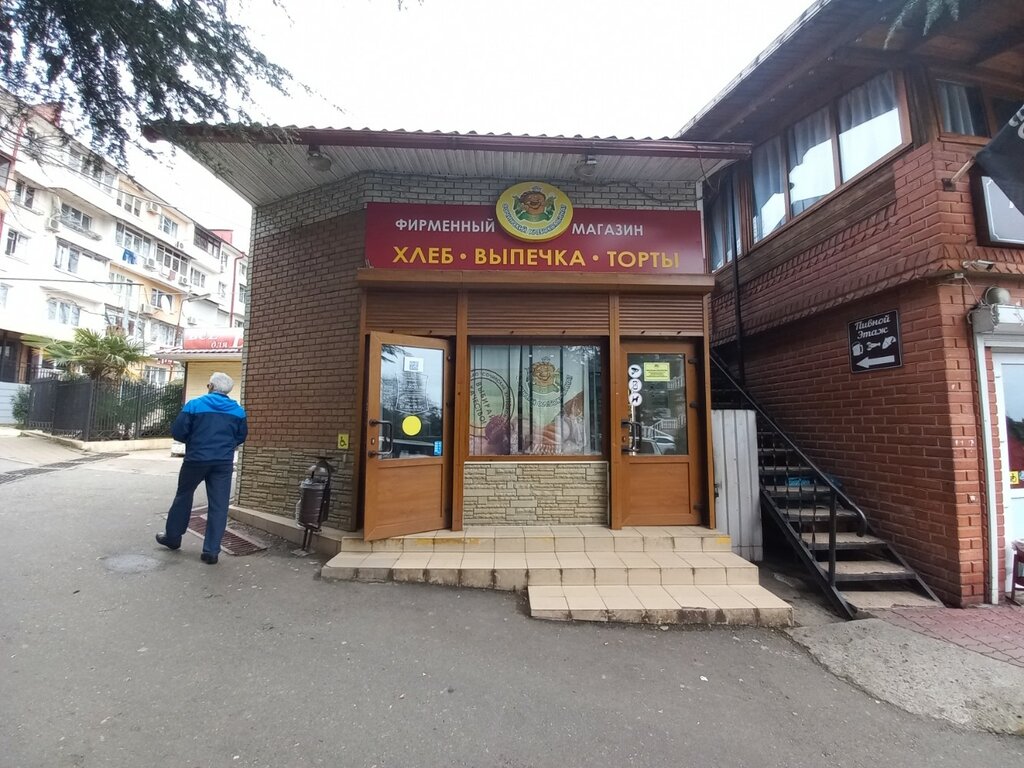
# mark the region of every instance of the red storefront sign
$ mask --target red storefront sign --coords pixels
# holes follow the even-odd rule
[[[393,269],[533,271],[584,273],[702,274],[706,272],[699,211],[662,211],[574,208],[571,226],[561,236],[542,243],[527,243],[509,236],[496,223],[494,206],[449,206],[422,204],[371,203],[367,205],[366,260],[369,267]]]
[[[243,332],[240,328],[236,330],[226,329],[188,329],[184,332],[183,349],[197,351],[215,351],[219,350],[232,351],[240,351],[243,346]]]

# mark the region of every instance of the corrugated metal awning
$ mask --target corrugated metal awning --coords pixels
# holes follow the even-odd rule
[[[573,180],[598,184],[621,182],[696,182],[725,164],[750,155],[750,145],[672,140],[526,136],[305,128],[274,126],[258,129],[235,126],[175,124],[153,124],[145,130],[149,140],[165,139],[177,144],[252,204],[264,205],[365,172],[474,178]]]

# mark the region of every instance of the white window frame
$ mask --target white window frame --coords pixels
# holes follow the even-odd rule
[[[22,242],[27,239],[23,233],[13,229],[8,229],[8,236],[5,241],[4,254],[8,256],[15,257],[18,249]]]
[[[15,184],[15,188],[12,197],[13,202],[31,210],[33,207],[34,197],[36,189],[22,180],[18,180]]]
[[[77,208],[66,203],[62,203],[61,208],[61,222],[72,229],[85,233],[89,233],[93,232],[92,226],[93,218],[89,215]]]

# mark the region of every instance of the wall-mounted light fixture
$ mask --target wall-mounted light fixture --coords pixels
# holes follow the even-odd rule
[[[318,145],[310,144],[307,150],[307,160],[312,168],[320,172],[326,172],[330,170],[332,165],[331,159],[322,152],[321,148]]]
[[[1000,286],[993,285],[987,288],[984,293],[982,299],[982,303],[990,306],[1009,305],[1011,300],[1011,295],[1008,290]]]
[[[975,260],[969,260],[962,262],[962,268],[977,271],[992,271],[996,263],[992,261],[977,259]]]
[[[577,164],[575,168],[575,174],[579,179],[589,180],[594,178],[597,173],[597,157],[593,155],[586,155],[584,159]]]

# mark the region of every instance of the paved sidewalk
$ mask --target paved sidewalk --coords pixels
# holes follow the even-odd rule
[[[895,626],[914,631],[936,639],[948,642],[997,660],[1024,667],[1024,608],[1010,604],[963,609],[907,608],[873,612],[875,616]]]

